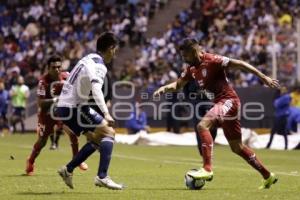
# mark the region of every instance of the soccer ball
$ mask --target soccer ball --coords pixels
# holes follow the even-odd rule
[[[185,183],[188,189],[193,190],[199,190],[203,188],[205,184],[206,181],[203,179],[194,179],[192,176],[188,175],[188,171],[185,175]],[[197,171],[196,169],[192,169],[189,171]]]

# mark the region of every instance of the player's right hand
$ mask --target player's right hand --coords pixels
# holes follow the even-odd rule
[[[114,126],[115,122],[115,121],[111,116],[109,113],[105,113],[104,116],[105,120],[108,122],[108,126],[112,126],[110,127]]]
[[[160,95],[165,93],[165,87],[160,87],[160,88],[156,90],[153,94],[153,97],[156,97],[160,96]]]

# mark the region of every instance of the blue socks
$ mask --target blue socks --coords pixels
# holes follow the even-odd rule
[[[113,149],[114,141],[114,139],[110,137],[106,137],[101,140],[99,148],[100,154],[100,161],[98,171],[98,177],[101,178],[101,179],[106,177],[107,175],[108,170],[110,162]]]
[[[72,173],[74,169],[87,159],[88,157],[96,151],[95,146],[90,141],[83,146],[75,157],[68,163],[66,167],[68,172]]]
[[[97,174],[100,179],[105,178],[107,175],[108,170],[110,162],[113,149],[114,141],[114,139],[110,137],[106,137],[101,140],[99,147],[100,157],[100,161],[98,170],[98,174]],[[75,157],[68,163],[66,167],[68,172],[72,173],[74,169],[87,159],[88,157],[96,151],[95,146],[90,141],[83,146]]]

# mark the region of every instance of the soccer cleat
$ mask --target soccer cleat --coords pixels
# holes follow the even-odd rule
[[[268,189],[273,185],[271,184],[275,184],[278,180],[278,179],[275,175],[274,173],[270,173],[270,174],[269,178],[262,180],[263,183],[262,184],[259,188],[260,189]]]
[[[104,187],[109,188],[107,189],[118,190],[123,190],[124,188],[125,187],[121,184],[118,184],[113,181],[109,176],[104,177],[106,178],[100,179],[97,175],[94,180],[95,186]]]
[[[79,166],[80,169],[84,171],[86,171],[88,169],[88,165],[84,162],[82,162]]]
[[[25,172],[26,170],[26,175],[31,176],[33,175],[34,169],[34,164],[29,161],[29,157],[26,161],[26,168]]]
[[[56,150],[57,148],[58,147],[54,144],[53,143],[50,147],[50,150]]]
[[[72,178],[73,174],[67,171],[67,170],[66,166],[64,166],[57,171],[59,175],[60,175],[67,186],[72,189],[75,187],[73,187]]]
[[[211,181],[213,178],[213,173],[212,171],[210,172],[207,171],[203,168],[200,169],[196,171],[194,170],[192,170],[188,172],[187,173],[187,174],[195,179],[203,179],[209,181]]]

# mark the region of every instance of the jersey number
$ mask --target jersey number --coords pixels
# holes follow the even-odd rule
[[[69,81],[69,83],[73,85],[76,80],[78,76],[78,75],[83,67],[85,65],[82,64],[78,66],[74,71],[75,72],[71,74]]]

